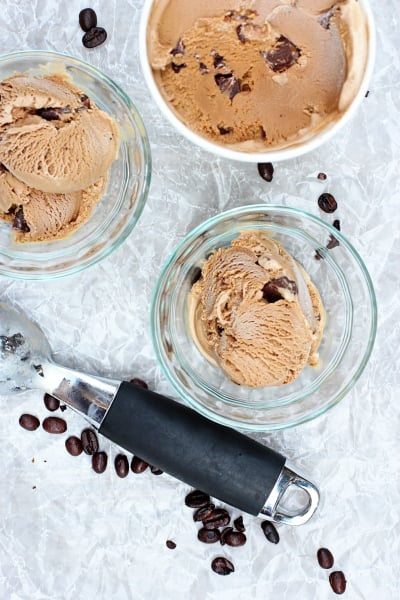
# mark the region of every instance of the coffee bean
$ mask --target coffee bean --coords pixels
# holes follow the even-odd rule
[[[71,436],[65,441],[65,445],[68,452],[73,456],[77,456],[81,454],[83,450],[83,446],[80,438],[79,438],[75,436]]]
[[[231,561],[230,561],[224,557],[215,557],[211,563],[211,567],[214,572],[220,575],[228,575],[233,572],[235,570],[233,565]]]
[[[83,45],[87,48],[93,48],[98,46],[105,42],[107,37],[107,33],[105,29],[101,27],[93,27],[86,32],[82,38]]]
[[[134,473],[139,474],[143,473],[148,467],[149,466],[147,462],[136,456],[132,457],[131,465],[131,469]]]
[[[134,378],[130,380],[129,383],[136,385],[136,386],[144,388],[144,389],[148,389],[148,385],[146,382],[139,378]]]
[[[166,542],[166,546],[170,549],[174,549],[176,548],[176,544],[175,542],[171,540],[167,540]]]
[[[193,515],[193,519],[195,522],[202,521],[208,517],[215,507],[215,505],[211,503],[207,504],[207,505],[200,508],[195,511]]]
[[[163,474],[163,471],[160,469],[154,466],[150,466],[151,473],[155,475],[159,475]]]
[[[208,543],[215,543],[219,541],[220,539],[220,533],[218,529],[207,529],[204,527],[198,530],[198,538],[201,542]]]
[[[243,518],[241,515],[234,520],[234,525],[236,529],[240,532],[244,532],[245,531],[245,527],[243,523]]]
[[[115,458],[114,463],[116,473],[120,478],[124,478],[128,475],[129,471],[129,465],[128,460],[126,455],[122,454],[118,454]]]
[[[317,559],[320,566],[325,569],[331,569],[334,563],[334,559],[332,553],[326,548],[320,548],[317,552]]]
[[[321,172],[320,172],[317,177],[320,180],[325,181],[327,179],[327,175],[325,173]]]
[[[103,473],[106,470],[108,459],[106,452],[102,451],[98,452],[97,452],[92,455],[92,467],[95,472],[99,474]]]
[[[224,540],[227,545],[232,547],[236,547],[243,546],[246,542],[247,539],[244,533],[236,531],[230,531],[229,533],[228,531],[224,537]]]
[[[84,452],[89,455],[93,455],[94,453],[98,451],[99,447],[98,440],[97,436],[94,430],[90,429],[84,429],[81,434],[81,439],[83,447]]]
[[[96,13],[93,9],[89,8],[85,8],[80,11],[79,16],[79,23],[82,30],[86,32],[97,25],[97,17]]]
[[[44,403],[47,409],[48,410],[52,412],[57,410],[60,406],[60,402],[58,399],[51,395],[46,393],[44,396]]]
[[[233,531],[233,527],[226,527],[222,530],[220,540],[221,545],[223,545],[227,542],[225,542],[225,538],[228,534],[229,533]]]
[[[29,431],[33,431],[37,429],[39,427],[40,423],[39,419],[36,416],[28,414],[24,414],[20,416],[19,421],[20,426]]]
[[[272,163],[258,163],[257,168],[258,166],[258,172],[261,177],[267,182],[271,182],[273,178],[274,170]]]
[[[57,417],[47,417],[42,424],[43,429],[49,433],[54,434],[59,434],[64,433],[67,429],[67,424],[65,420],[61,418]]]
[[[318,201],[318,205],[321,210],[327,213],[332,213],[336,211],[337,207],[337,203],[333,195],[329,193],[324,193],[319,196]]]
[[[213,529],[221,527],[224,527],[229,524],[230,520],[230,515],[225,509],[221,508],[217,508],[210,512],[206,519],[203,520],[203,524],[206,529]]]
[[[341,571],[333,571],[329,576],[329,580],[332,590],[337,594],[342,594],[345,592],[346,588],[346,580],[343,572]]]
[[[210,503],[210,496],[199,490],[194,490],[188,494],[185,498],[185,503],[187,507],[194,508],[199,508],[205,506]]]
[[[263,531],[266,538],[272,543],[277,544],[279,541],[279,535],[273,523],[270,521],[265,520],[261,523],[261,527]]]

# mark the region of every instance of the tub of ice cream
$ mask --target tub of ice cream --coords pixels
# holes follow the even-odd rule
[[[145,4],[141,23],[140,40],[142,69],[155,102],[178,131],[203,148],[228,158],[256,162],[287,159],[310,151],[331,137],[353,114],[366,92],[374,61],[375,35],[372,14],[367,0],[300,0],[296,2],[281,0],[219,0],[197,3],[189,8],[186,0],[148,0]]]
[[[141,214],[149,186],[151,164],[148,140],[142,121],[131,101],[121,89],[103,73],[79,59],[56,53],[29,51],[0,56],[0,272],[11,277],[36,279],[60,276],[81,270],[105,257],[129,235]]]
[[[322,414],[342,399],[359,378],[367,362],[374,343],[376,328],[376,303],[372,283],[360,256],[340,232],[317,217],[297,209],[274,205],[256,205],[234,209],[218,215],[200,225],[186,236],[169,258],[162,270],[154,293],[151,315],[152,336],[157,357],[165,374],[183,400],[206,416],[221,423],[251,430],[273,430],[296,425]]]

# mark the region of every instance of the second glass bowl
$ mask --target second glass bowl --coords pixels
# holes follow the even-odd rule
[[[376,332],[376,301],[371,279],[359,255],[342,234],[319,218],[297,209],[274,205],[253,205],[234,209],[218,215],[200,225],[186,236],[170,257],[162,270],[154,294],[151,313],[152,336],[156,353],[163,371],[182,399],[202,414],[220,423],[252,431],[274,430],[293,426],[317,417],[341,400],[359,378],[371,354]],[[254,388],[242,387],[230,381],[220,368],[210,363],[198,349],[191,335],[188,320],[188,295],[205,258],[219,248],[228,246],[242,231],[258,230],[282,243],[285,248],[307,271],[320,293],[326,310],[326,325],[319,350],[320,360],[317,367],[306,366],[298,377],[290,384],[274,387]],[[325,247],[332,235],[340,243],[330,251]]]

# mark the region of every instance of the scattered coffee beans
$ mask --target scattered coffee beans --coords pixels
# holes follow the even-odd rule
[[[93,27],[86,32],[82,38],[83,45],[87,48],[94,48],[104,43],[107,37],[107,33],[105,29],[101,27]]]
[[[203,524],[206,529],[215,529],[220,527],[224,527],[228,525],[230,521],[230,516],[227,510],[220,508],[215,508],[208,514],[207,518],[203,519]]]
[[[329,576],[329,580],[332,590],[337,594],[342,594],[345,592],[346,588],[346,580],[343,572],[341,571],[333,571]]]
[[[240,532],[244,532],[245,531],[245,527],[243,523],[243,518],[241,515],[234,520],[234,525],[236,529]]]
[[[208,543],[215,543],[219,541],[221,536],[220,531],[217,529],[207,529],[203,526],[198,532],[198,538],[201,542]]]
[[[270,521],[265,520],[261,523],[261,527],[263,531],[266,538],[272,543],[277,544],[279,541],[279,535],[273,523]]]
[[[329,193],[324,193],[319,196],[318,201],[318,205],[321,210],[327,213],[332,213],[336,211],[337,207],[337,203],[333,195]]]
[[[144,388],[144,389],[148,389],[148,385],[146,382],[139,378],[134,378],[130,380],[129,383],[136,385],[136,386]]]
[[[148,467],[149,466],[147,462],[136,456],[133,456],[131,462],[131,469],[134,473],[139,474],[143,473]]]
[[[98,452],[97,452],[92,455],[92,467],[95,472],[99,474],[103,473],[106,470],[108,459],[106,452],[102,451]]]
[[[244,533],[232,530],[232,531],[226,533],[224,537],[224,541],[228,546],[235,547],[243,546],[246,542],[247,539]]]
[[[89,8],[84,8],[86,9],[81,10],[79,14],[79,23],[82,30],[86,32],[97,25],[97,17],[96,13],[93,9]]]
[[[198,509],[194,512],[193,516],[193,520],[196,522],[202,521],[207,519],[212,512],[216,506],[212,503],[210,503]]]
[[[171,540],[167,540],[166,542],[166,546],[170,549],[174,549],[176,548],[176,544],[175,542]]]
[[[230,561],[224,557],[215,557],[211,563],[211,567],[214,572],[220,575],[228,575],[233,572],[235,570],[233,565],[231,561]]]
[[[116,473],[120,478],[124,478],[128,475],[129,471],[129,465],[128,460],[126,455],[122,454],[118,454],[115,458],[114,463]]]
[[[82,440],[75,436],[71,436],[65,441],[65,445],[67,450],[72,456],[76,456],[80,455],[83,451],[83,446],[81,441]]]
[[[226,527],[222,530],[220,540],[221,545],[223,545],[227,542],[225,542],[225,538],[228,534],[229,533],[233,531],[233,527]]]
[[[274,168],[272,164],[273,163],[258,163],[257,168],[258,166],[258,172],[261,177],[267,182],[271,182],[273,178]]]
[[[47,409],[48,410],[52,412],[56,411],[60,406],[60,402],[58,399],[51,395],[46,393],[44,396],[44,403]]]
[[[164,472],[162,470],[154,466],[150,466],[151,473],[155,475],[160,475]]]
[[[94,453],[98,451],[99,447],[98,440],[97,436],[94,430],[90,429],[84,429],[81,434],[81,439],[83,447],[84,452],[89,455],[93,455]]]
[[[24,414],[20,416],[19,421],[20,426],[29,431],[33,431],[37,429],[39,427],[40,423],[39,419],[36,416],[28,414]]]
[[[317,552],[317,559],[320,566],[325,569],[331,569],[334,563],[334,559],[332,553],[326,548],[320,548]]]
[[[187,507],[194,508],[199,508],[208,505],[210,502],[210,496],[199,490],[194,490],[188,494],[185,498],[185,503]]]
[[[61,418],[57,417],[47,417],[42,424],[43,429],[47,432],[53,434],[60,434],[64,433],[67,429],[67,424],[65,420]]]

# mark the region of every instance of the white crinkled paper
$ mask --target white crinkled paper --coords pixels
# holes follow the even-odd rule
[[[41,430],[26,432],[17,423],[23,411],[47,417],[40,393],[33,392],[0,400],[0,598],[6,600],[239,600],[278,598],[289,600],[333,599],[326,572],[317,565],[316,550],[326,545],[335,555],[335,568],[344,571],[348,582],[345,597],[351,600],[397,599],[399,595],[400,431],[399,323],[400,251],[400,192],[399,173],[400,73],[399,48],[400,8],[397,0],[371,0],[377,23],[378,41],[377,61],[369,93],[355,118],[332,141],[305,157],[275,165],[274,181],[267,183],[260,178],[255,165],[226,161],[203,152],[175,133],[151,101],[140,70],[138,56],[138,28],[142,0],[105,0],[94,3],[99,25],[108,29],[108,43],[90,52],[82,46],[78,15],[85,2],[45,0],[4,1],[0,11],[1,52],[29,49],[56,50],[79,56],[106,72],[129,94],[141,113],[149,134],[153,159],[153,177],[148,201],[140,221],[127,241],[107,259],[79,275],[43,283],[0,279],[0,300],[21,309],[42,325],[59,362],[91,372],[117,378],[143,377],[158,392],[174,394],[158,368],[149,334],[149,305],[157,275],[168,254],[189,230],[217,212],[243,204],[280,202],[319,214],[316,200],[327,189],[337,197],[342,231],[361,253],[374,282],[379,306],[379,327],[374,353],[360,381],[336,408],[313,422],[283,432],[254,436],[285,454],[295,469],[315,482],[321,490],[321,505],[311,523],[299,528],[280,527],[281,543],[272,546],[263,536],[258,518],[245,516],[247,545],[234,549],[197,542],[197,527],[183,499],[190,488],[166,475],[131,475],[125,479],[116,478],[112,462],[119,450],[103,439],[100,446],[109,453],[109,467],[103,475],[93,473],[88,456],[72,457],[64,449],[65,436],[52,436]],[[211,559],[218,554],[231,558],[237,571],[228,577],[219,577],[210,570]],[[67,410],[68,434],[79,434],[85,425],[81,417]],[[328,173],[327,183],[315,181],[319,171]],[[166,539],[175,540],[176,550],[166,548]]]

